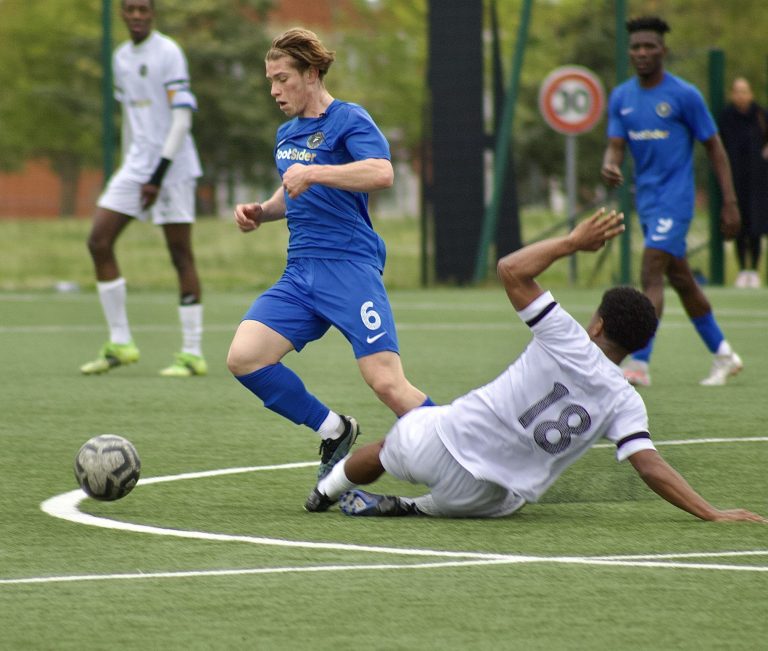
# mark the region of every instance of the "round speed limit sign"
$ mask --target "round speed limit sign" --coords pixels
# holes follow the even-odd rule
[[[554,70],[544,79],[539,92],[539,109],[546,122],[555,130],[566,135],[574,135],[588,131],[594,127],[601,117],[605,106],[605,93],[600,79],[589,69],[579,66],[564,66]]]

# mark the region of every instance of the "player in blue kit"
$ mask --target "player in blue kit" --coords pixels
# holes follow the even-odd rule
[[[714,317],[711,305],[694,278],[686,257],[686,237],[694,212],[695,191],[693,165],[693,139],[702,142],[722,191],[721,231],[726,238],[733,238],[739,231],[740,217],[728,159],[710,112],[696,87],[665,71],[663,62],[667,52],[663,35],[671,28],[659,17],[642,17],[626,22],[630,37],[629,54],[637,76],[617,86],[611,94],[609,104],[608,141],[601,170],[604,181],[612,187],[624,183],[621,168],[627,142],[634,159],[637,209],[645,239],[641,277],[643,290],[655,306],[658,316],[662,315],[665,276],[680,298],[685,310],[703,341],[714,357],[710,373],[700,384],[707,386],[718,386],[743,369],[743,362],[726,340]],[[634,353],[625,367],[625,376],[634,385],[646,386],[650,384],[649,363],[653,345],[653,338],[646,347]]]
[[[238,204],[234,219],[243,232],[253,231],[263,223],[286,218],[290,234],[286,269],[278,282],[256,299],[236,331],[227,359],[228,368],[242,384],[262,400],[265,406],[295,423],[309,426],[321,436],[319,478],[349,451],[359,432],[355,419],[337,414],[309,393],[298,376],[280,362],[286,354],[322,337],[333,324],[351,344],[363,378],[381,400],[399,417],[417,406],[432,404],[428,397],[406,380],[398,350],[398,342],[392,310],[381,278],[386,256],[385,243],[373,229],[368,210],[368,192],[391,187],[394,178],[388,142],[367,112],[358,105],[334,99],[324,86],[324,78],[335,57],[311,31],[294,28],[275,38],[266,56],[266,73],[274,100],[290,119],[278,129],[274,154],[282,184],[269,199],[261,203]]]

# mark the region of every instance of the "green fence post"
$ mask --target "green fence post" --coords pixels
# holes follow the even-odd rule
[[[114,153],[115,145],[113,112],[114,104],[112,70],[112,21],[111,0],[102,0],[102,34],[101,49],[102,83],[101,87],[102,95],[102,146],[103,158],[102,162],[103,174],[103,182],[105,185],[113,170]]]
[[[631,221],[632,203],[629,190],[631,182],[627,157],[625,156],[622,166],[622,173],[625,180],[618,192],[619,202],[619,210],[624,213],[626,228],[620,238],[620,283],[627,285],[631,283]],[[628,35],[626,29],[626,0],[616,0],[616,80],[618,85],[627,79],[629,66],[628,43]]]
[[[720,215],[722,204],[722,196],[719,185],[713,171],[710,168],[708,185],[710,228],[710,283],[714,285],[722,285],[724,281],[724,263],[723,240],[720,228]],[[713,115],[718,116],[722,111],[724,104],[724,82],[725,56],[723,50],[713,49],[709,51],[709,99],[710,109]]]
[[[525,0],[521,12],[521,16],[514,56],[510,81],[505,100],[501,124],[499,129],[496,143],[494,161],[494,179],[491,199],[484,212],[481,235],[477,253],[474,275],[474,281],[479,282],[487,276],[488,250],[492,236],[495,232],[508,159],[509,147],[520,76],[525,50],[532,6],[532,0]]]

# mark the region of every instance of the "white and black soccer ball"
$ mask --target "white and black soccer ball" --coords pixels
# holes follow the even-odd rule
[[[111,501],[124,497],[134,488],[140,477],[141,463],[136,449],[132,443],[123,437],[112,434],[105,434],[91,438],[79,449],[74,462],[74,474],[81,488],[91,497],[98,500]]]

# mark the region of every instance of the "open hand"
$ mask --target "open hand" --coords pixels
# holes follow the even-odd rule
[[[606,215],[606,208],[601,208],[590,217],[579,223],[568,236],[578,251],[598,251],[608,241],[617,236],[626,229],[623,223],[624,215],[613,210]]]
[[[727,510],[718,510],[710,521],[723,522],[746,521],[768,524],[768,519],[764,518],[764,517],[744,509],[731,509]]]

